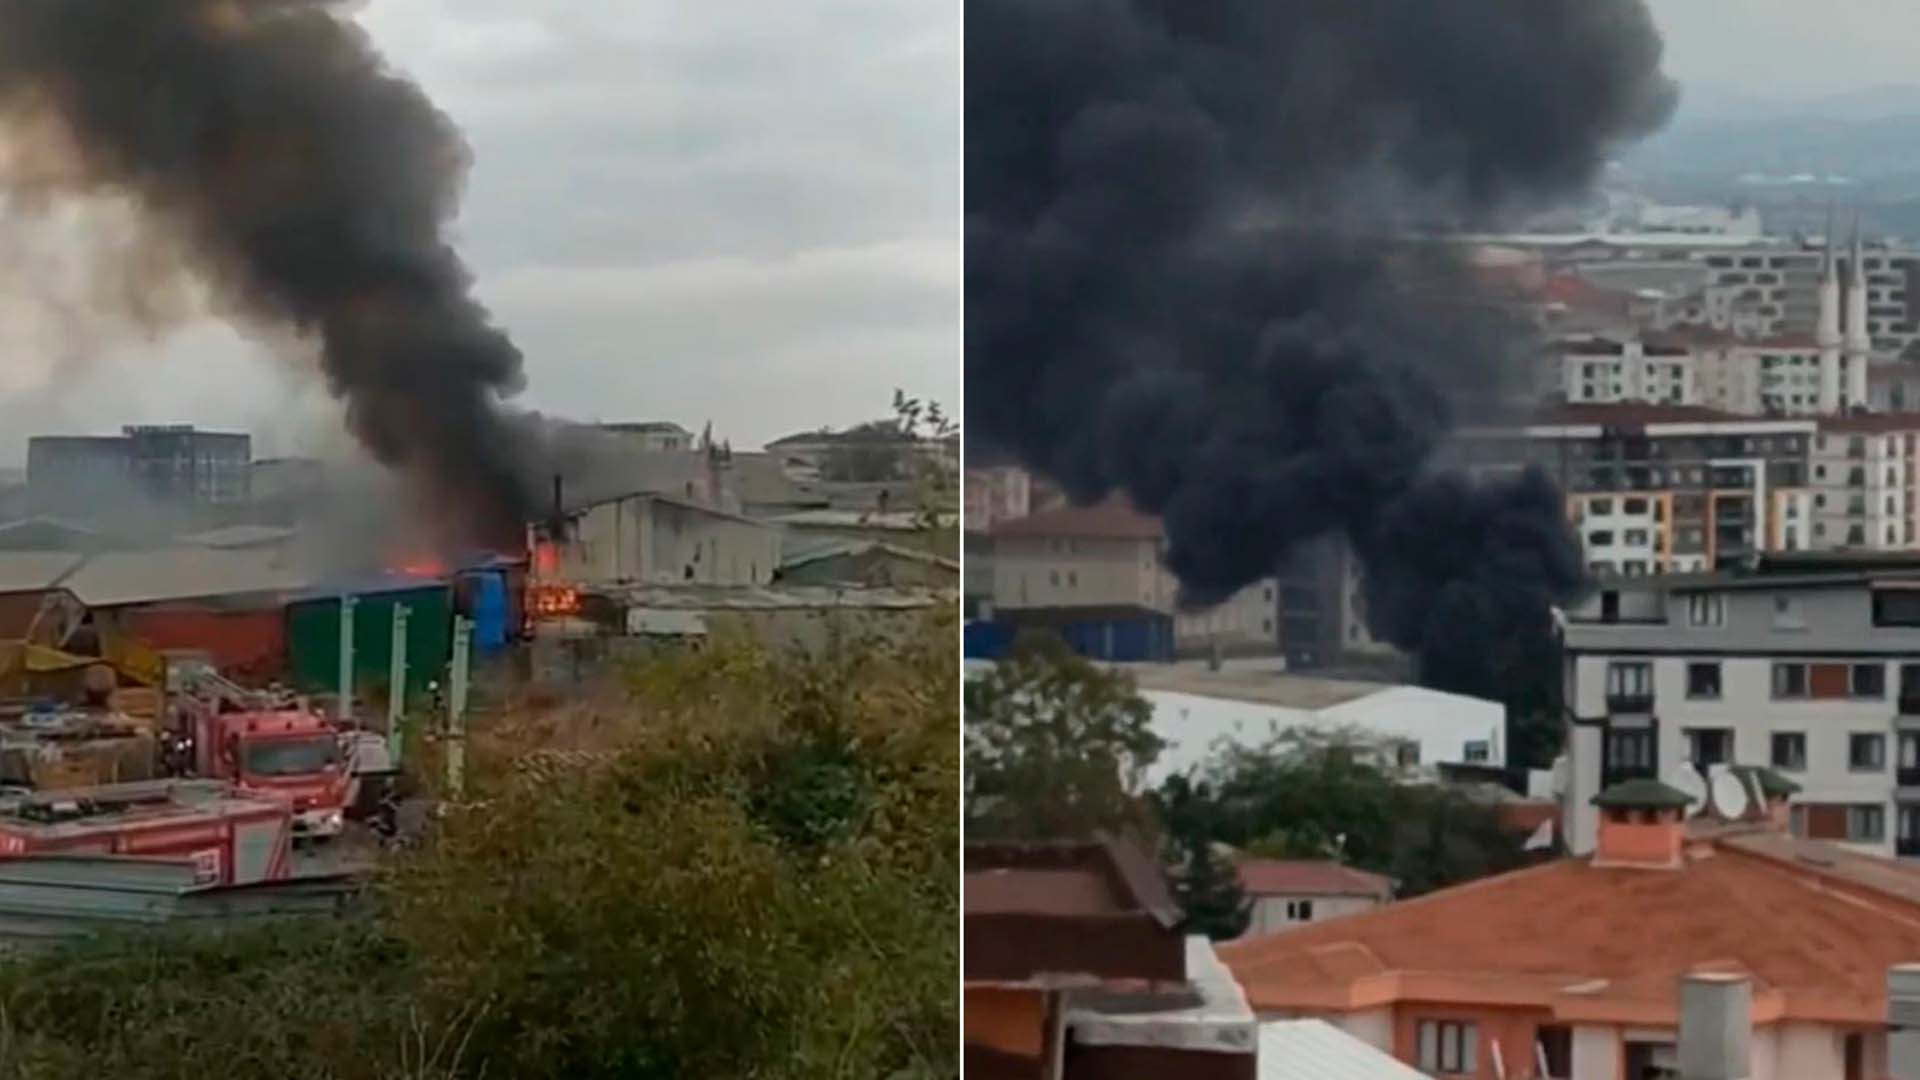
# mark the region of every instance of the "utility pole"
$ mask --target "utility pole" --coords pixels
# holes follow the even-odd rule
[[[396,604],[393,609],[391,637],[388,707],[388,733],[389,755],[396,768],[400,763],[403,746],[402,726],[407,696],[407,630],[410,613],[408,606]]]
[[[336,706],[336,718],[344,724],[354,718],[353,707],[354,632],[356,597],[343,594],[340,599],[338,694]]]
[[[449,678],[447,754],[447,778],[449,794],[457,799],[463,793],[465,726],[473,623],[466,616],[455,616]]]

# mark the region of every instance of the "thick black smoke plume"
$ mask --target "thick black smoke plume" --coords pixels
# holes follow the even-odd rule
[[[1272,572],[1300,541],[1343,532],[1363,559],[1371,631],[1418,656],[1425,680],[1446,688],[1492,694],[1501,642],[1537,634],[1584,577],[1557,490],[1541,475],[1478,485],[1433,471],[1429,459],[1464,410],[1497,396],[1525,337],[1473,298],[1470,282],[1442,251],[1391,239],[1409,226],[1471,221],[1503,207],[1571,192],[1589,182],[1614,144],[1657,128],[1671,110],[1673,87],[1659,72],[1661,45],[1641,0],[968,0],[966,12],[967,398],[970,437],[1011,450],[1085,500],[1118,489],[1166,521],[1169,561],[1190,603],[1211,603]]]
[[[470,295],[469,273],[442,233],[457,204],[468,155],[460,133],[417,87],[390,71],[357,25],[325,3],[282,0],[0,0],[0,139],[57,138],[29,151],[72,158],[58,183],[68,189],[130,195],[243,317],[295,330],[319,342],[325,376],[346,405],[349,428],[379,461],[413,475],[469,540],[512,541],[531,504],[521,462],[527,430],[499,406],[521,383],[521,354]]]

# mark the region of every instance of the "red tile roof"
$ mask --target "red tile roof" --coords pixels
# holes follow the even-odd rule
[[[996,537],[1058,537],[1153,540],[1165,535],[1160,519],[1137,511],[1128,499],[1117,494],[1091,506],[1065,506],[995,523],[990,527],[990,534]]]
[[[1220,950],[1257,1010],[1346,1010],[1406,1000],[1545,1008],[1565,1022],[1674,1023],[1674,985],[1682,974],[1700,970],[1741,970],[1754,977],[1756,1022],[1794,1018],[1836,1023],[1880,1024],[1885,1018],[1885,969],[1920,955],[1920,873],[1899,863],[1755,828],[1692,841],[1685,864],[1678,870],[1596,866],[1586,859],[1565,859],[1281,934],[1242,940]]]
[[[1237,867],[1242,890],[1253,896],[1368,896],[1385,900],[1391,895],[1393,883],[1390,878],[1327,860],[1285,860],[1256,858],[1239,860]]]

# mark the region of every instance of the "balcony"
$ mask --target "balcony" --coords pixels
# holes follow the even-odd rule
[[[1649,715],[1653,712],[1654,698],[1651,693],[1608,693],[1606,701],[1609,714]]]

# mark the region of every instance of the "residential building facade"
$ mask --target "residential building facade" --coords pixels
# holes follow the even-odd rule
[[[1920,413],[1883,413],[1822,418],[1817,436],[1811,443],[1809,488],[1812,493],[1812,522],[1808,546],[1817,549],[1904,550],[1914,546],[1920,509],[1920,478],[1915,467],[1920,451]]]
[[[1710,773],[1717,767],[1768,766],[1801,786],[1792,806],[1802,834],[1886,856],[1920,856],[1920,558],[1803,555],[1770,557],[1750,571],[1611,582],[1567,618],[1564,635],[1570,774],[1562,812],[1567,843],[1576,854],[1592,850],[1597,816],[1586,800],[1611,783],[1637,778],[1669,778],[1685,768]]]
[[[35,513],[89,519],[126,510],[129,500],[146,500],[154,506],[184,510],[210,506],[237,505],[250,500],[251,437],[247,434],[204,431],[189,425],[126,426],[119,436],[34,436],[28,441],[28,499]]]
[[[1594,797],[1602,817],[1595,850],[1326,922],[1228,943],[1220,951],[1261,1020],[1310,1016],[1333,1024],[1434,1077],[1612,1080],[1699,1075],[1766,1080],[1867,1080],[1888,1075],[1894,1042],[1888,1002],[1889,971],[1920,951],[1920,870],[1781,832],[1776,799],[1727,818],[1688,816],[1688,795],[1652,780],[1612,787]],[[1721,1071],[1679,1071],[1696,1013],[1676,987],[1703,976],[1744,977],[1751,987],[1752,1013],[1738,1018],[1746,1050]]]
[[[1525,428],[1467,430],[1452,449],[1458,463],[1473,472],[1496,473],[1531,466],[1545,470],[1566,493],[1569,517],[1579,535],[1592,573],[1601,576],[1636,576],[1707,569],[1769,551],[1805,549],[1812,544],[1807,457],[1819,426],[1813,419],[1753,419],[1688,406],[1561,406]]]
[[[1292,860],[1241,858],[1235,864],[1241,888],[1250,903],[1248,927],[1242,937],[1280,932],[1373,909],[1392,900],[1393,884],[1390,878],[1328,860]]]

